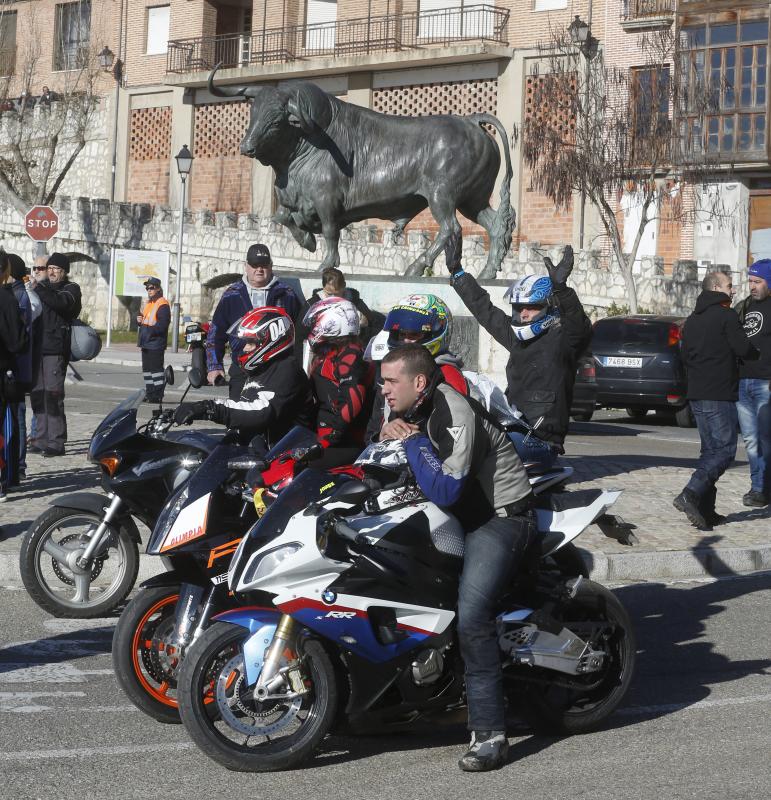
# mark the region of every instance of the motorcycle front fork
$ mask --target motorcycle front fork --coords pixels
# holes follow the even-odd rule
[[[107,496],[111,503],[106,510],[103,519],[91,536],[86,548],[76,561],[77,566],[84,570],[90,569],[92,561],[102,543],[105,536],[109,531],[109,526],[116,517],[122,505],[122,499],[113,493]]]
[[[178,648],[183,649],[189,646],[196,641],[208,625],[216,606],[222,588],[216,585],[210,587],[204,600],[206,588],[195,584],[182,584],[180,588],[180,595],[177,603],[175,625],[173,637],[174,643]],[[203,600],[203,605],[199,613],[198,609]]]

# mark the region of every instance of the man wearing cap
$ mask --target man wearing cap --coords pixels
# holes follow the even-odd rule
[[[66,255],[56,252],[47,259],[47,278],[37,281],[33,278],[34,288],[42,304],[42,313],[33,341],[33,385],[31,393],[31,403],[35,419],[35,434],[28,452],[42,453],[45,457],[63,456],[67,434],[66,419],[64,410],[65,380],[70,353],[70,334],[72,321],[77,318],[81,310],[81,287],[68,279],[70,264]]]
[[[738,420],[750,464],[751,485],[749,490],[743,497],[743,505],[750,507],[766,507],[771,499],[771,472],[769,468],[771,461],[771,325],[771,259],[761,259],[750,265],[748,280],[750,294],[735,307],[747,336],[760,353],[760,358],[755,361],[744,362],[740,365],[739,378],[739,395],[737,403]]]
[[[167,336],[171,318],[169,301],[164,297],[160,280],[155,277],[150,277],[144,283],[149,298],[141,313],[137,315],[138,331],[138,346],[141,350],[143,376],[146,389],[145,402],[160,403],[163,398],[165,382],[164,371],[164,355],[167,344]]]
[[[206,347],[207,355],[208,382],[213,385],[218,377],[225,377],[223,362],[226,344],[230,344],[231,356],[229,395],[232,400],[238,400],[246,378],[235,357],[244,345],[240,340],[229,334],[229,329],[248,312],[254,308],[270,306],[284,308],[298,328],[307,306],[291,287],[274,276],[272,258],[267,245],[257,243],[250,246],[247,253],[243,279],[229,286],[224,292],[215,310],[207,337]]]

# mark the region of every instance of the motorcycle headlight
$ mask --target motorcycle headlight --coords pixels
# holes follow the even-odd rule
[[[271,574],[287,558],[293,555],[302,548],[302,544],[297,542],[293,542],[269,550],[260,555],[255,554],[255,556],[245,569],[244,574],[240,582],[241,585],[248,585],[261,579]]]
[[[172,528],[180,512],[187,502],[188,498],[188,492],[189,488],[187,485],[181,492],[171,506],[166,508],[165,517],[162,523],[162,528],[157,540],[162,543],[161,548],[168,534]]]

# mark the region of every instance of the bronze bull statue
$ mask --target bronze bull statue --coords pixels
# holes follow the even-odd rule
[[[207,81],[211,94],[222,97],[244,96],[251,99],[250,123],[240,146],[241,153],[274,168],[278,209],[272,219],[288,228],[298,243],[310,252],[316,252],[316,234],[323,234],[328,249],[319,268],[339,266],[339,231],[351,223],[370,218],[389,219],[395,223],[394,236],[402,233],[408,222],[428,206],[440,229],[432,244],[407,268],[406,275],[421,275],[441,252],[450,234],[461,232],[455,211],[482,226],[490,236],[489,257],[480,277],[494,277],[511,244],[515,213],[510,204],[511,159],[506,132],[497,117],[485,114],[408,117],[383,114],[341,101],[310,82],[300,82],[285,88],[258,86],[220,88],[214,85],[215,67]],[[497,212],[489,204],[500,165],[500,153],[495,139],[480,126],[485,123],[495,126],[501,136],[506,166]]]

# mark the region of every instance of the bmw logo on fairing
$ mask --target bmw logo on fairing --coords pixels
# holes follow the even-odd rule
[[[325,590],[321,596],[323,603],[331,605],[336,601],[337,597],[336,593],[330,590]]]

